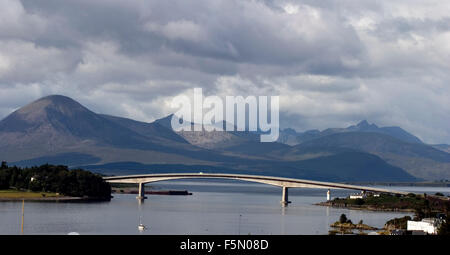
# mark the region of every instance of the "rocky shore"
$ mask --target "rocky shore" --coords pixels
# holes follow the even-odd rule
[[[328,202],[323,202],[317,203],[314,205],[324,206],[328,206],[336,208],[343,208],[357,210],[379,211],[390,212],[410,212],[412,213],[416,211],[412,208],[396,208],[382,207],[378,207],[370,205],[357,205],[353,204],[335,203],[331,201],[326,201]]]

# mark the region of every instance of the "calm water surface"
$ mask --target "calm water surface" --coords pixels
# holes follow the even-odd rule
[[[281,198],[281,188],[251,183],[220,181],[183,181],[158,182],[151,185],[151,189],[160,189],[189,190],[193,195],[185,196],[149,195],[144,203],[139,204],[134,195],[122,194],[115,194],[111,202],[87,203],[25,202],[25,215],[24,234],[66,234],[70,232],[76,232],[83,234],[224,234],[327,234],[330,224],[335,222],[343,212],[354,222],[361,220],[371,226],[382,227],[387,220],[410,214],[400,213],[359,211],[355,210],[339,209],[312,205],[326,199],[326,190],[314,189],[289,189],[289,198],[292,202],[288,207],[282,208],[279,202]],[[0,234],[20,234],[22,202],[0,202]],[[406,187],[389,187],[393,189],[432,194],[439,191],[449,196],[450,188]],[[352,192],[332,190],[332,197],[344,197]],[[149,228],[143,232],[136,230],[140,220]]]

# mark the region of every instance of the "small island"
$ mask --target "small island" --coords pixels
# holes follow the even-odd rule
[[[333,228],[329,232],[330,235],[341,234],[355,234],[353,230],[357,230],[360,232],[357,234],[365,234],[367,233],[363,231],[379,230],[377,228],[364,224],[362,219],[357,223],[359,224],[355,224],[344,214],[342,214],[339,219],[339,221],[337,221],[329,226]]]
[[[439,192],[433,195],[421,194],[416,194],[410,193],[406,195],[378,194],[368,193],[352,195],[346,198],[336,198],[326,202],[318,203],[318,205],[360,210],[383,211],[394,211],[414,213],[414,217],[406,216],[401,218],[397,218],[387,221],[383,228],[375,233],[385,235],[411,234],[407,226],[409,221],[415,221],[417,224],[434,226],[435,230],[431,234],[450,234],[450,221],[446,220],[450,218],[450,199]],[[360,230],[360,234],[365,234],[364,230],[378,230],[367,225],[363,225],[361,220],[358,224],[353,224],[343,213],[339,220],[329,226],[333,229],[328,233],[333,234],[354,234],[353,230]],[[415,234],[419,233],[416,230]]]
[[[29,168],[9,167],[6,162],[2,162],[0,169],[0,201],[14,201],[18,200],[37,201],[109,201],[111,198],[111,188],[109,183],[105,182],[101,176],[82,169],[77,169],[69,170],[67,166],[58,165],[58,166],[47,164]]]
[[[352,209],[368,210],[375,211],[390,211],[409,212],[421,214],[433,214],[445,211],[450,205],[450,199],[438,193],[434,195],[408,193],[410,194],[406,195],[377,194],[368,193],[368,194],[355,195],[344,198],[336,198],[329,201],[318,203],[317,205],[337,207]]]

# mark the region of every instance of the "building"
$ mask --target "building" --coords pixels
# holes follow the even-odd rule
[[[425,218],[421,220],[423,221],[407,221],[407,230],[410,231],[420,231],[426,234],[437,234],[437,231],[441,224],[442,224],[442,220],[441,219],[433,218]]]
[[[348,197],[351,199],[363,199],[367,196],[364,194],[352,194]]]
[[[363,199],[367,197],[367,193],[365,191],[361,191],[361,193],[352,194],[348,197],[351,199]]]

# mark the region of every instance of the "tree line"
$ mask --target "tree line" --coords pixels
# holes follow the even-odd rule
[[[52,192],[59,193],[66,196],[82,197],[86,197],[109,200],[111,196],[111,186],[103,180],[101,176],[85,170],[79,169],[69,170],[67,166],[59,165],[51,165],[47,164],[28,168],[22,168],[15,166],[9,167],[6,162],[2,162],[0,168],[0,189],[7,189],[28,190],[40,192]]]

